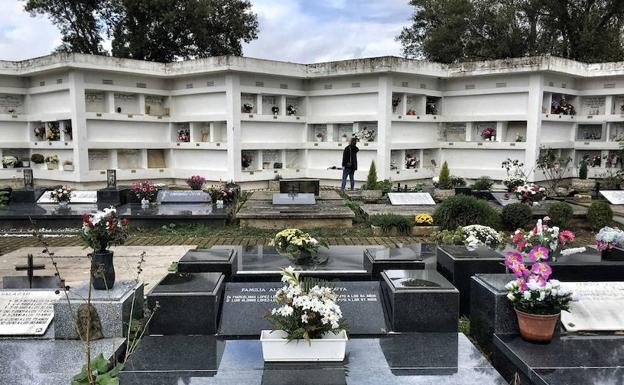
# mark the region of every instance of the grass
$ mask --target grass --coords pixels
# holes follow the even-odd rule
[[[467,336],[471,335],[470,334],[470,320],[469,318],[465,316],[461,316],[459,319],[459,324],[458,328],[459,332],[464,334]]]

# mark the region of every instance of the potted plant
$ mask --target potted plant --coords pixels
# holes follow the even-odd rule
[[[253,157],[248,153],[243,153],[241,156],[241,165],[243,169],[243,170],[247,170],[252,164],[253,160]]]
[[[345,356],[347,336],[346,327],[340,307],[336,302],[337,295],[332,288],[323,285],[317,281],[308,280],[300,281],[299,275],[291,266],[282,270],[282,280],[286,285],[275,293],[275,300],[280,306],[271,310],[265,317],[273,326],[273,330],[262,330],[260,339],[262,344],[263,357],[265,361],[343,361]]]
[[[288,105],[286,108],[286,113],[288,116],[292,116],[296,115],[297,111],[295,106],[291,105]]]
[[[494,183],[492,179],[488,176],[482,176],[475,180],[472,186],[472,195],[478,198],[483,199],[489,199],[491,195],[490,196],[490,191]]]
[[[368,203],[375,203],[383,197],[383,192],[379,187],[379,183],[377,179],[376,166],[374,160],[370,166],[368,175],[366,183],[364,186],[361,196],[364,201]]]
[[[541,187],[533,183],[524,183],[526,184],[516,187],[515,192],[516,196],[521,203],[531,206],[537,206],[540,202],[546,198],[546,191],[544,187]]]
[[[496,130],[490,127],[487,127],[483,129],[481,133],[481,137],[485,140],[483,141],[495,141],[496,139]]]
[[[289,228],[281,231],[277,233],[270,243],[270,245],[275,247],[276,251],[280,254],[286,256],[297,264],[306,263],[318,255],[318,252],[321,246],[327,247],[327,244],[312,237],[307,233],[295,228]]]
[[[93,288],[96,290],[108,290],[114,287],[115,279],[115,272],[113,262],[113,252],[108,250],[110,246],[123,245],[128,237],[127,227],[128,223],[127,219],[123,219],[119,218],[115,208],[111,207],[102,211],[98,211],[92,214],[83,214],[83,224],[81,230],[81,238],[85,247],[89,247],[94,251],[91,255],[91,273],[93,276]]]
[[[505,265],[517,278],[506,285],[509,299],[512,303],[516,312],[521,336],[527,341],[536,342],[551,342],[555,327],[562,311],[567,311],[574,295],[560,285],[559,281],[550,278],[552,269],[546,261],[550,259],[554,261],[559,254],[566,255],[585,251],[585,248],[563,249],[566,243],[575,239],[574,234],[566,230],[561,231],[555,227],[550,227],[540,219],[534,228],[528,232],[520,229],[515,232],[512,239],[512,243],[517,251],[511,251],[506,254]],[[524,260],[532,262],[530,267],[525,265]]]
[[[58,169],[59,159],[57,155],[53,155],[45,157],[45,161],[48,170],[56,170]]]
[[[190,142],[190,130],[188,129],[179,129],[177,132],[177,141],[180,142],[184,143],[185,142]]]
[[[434,190],[433,195],[435,199],[439,201],[443,201],[455,195],[455,191],[452,184],[451,179],[450,173],[447,162],[445,160],[441,167],[440,172],[438,177],[433,177]]]
[[[613,228],[605,225],[595,236],[597,248],[601,251],[602,259],[607,260],[624,260],[624,231],[617,228]]]
[[[67,208],[71,200],[72,196],[72,189],[67,186],[62,186],[62,187],[52,190],[50,194],[50,198],[58,204],[60,208]]]
[[[275,116],[277,116],[279,113],[279,107],[275,106],[272,106],[271,109],[272,114]]]
[[[147,180],[137,182],[132,183],[132,191],[141,202],[141,208],[148,208],[150,205],[150,203],[154,198],[157,192],[156,188],[152,182]]]
[[[36,154],[32,154],[30,159],[32,163],[40,165],[45,163],[45,157],[41,154],[34,153]]]
[[[4,168],[14,168],[18,160],[16,157],[12,156],[3,156],[2,159],[2,164]]]
[[[316,137],[316,141],[319,142],[323,142],[324,138],[324,137],[323,133],[319,132],[314,136]]]
[[[187,185],[193,190],[201,190],[205,183],[206,179],[204,177],[197,175],[196,175],[189,177],[186,181]]]
[[[573,190],[580,194],[589,194],[594,187],[595,182],[588,178],[588,162],[586,158],[583,158],[580,163],[579,168],[578,174],[578,178],[572,179],[571,186]]]
[[[433,218],[430,214],[422,213],[415,216],[415,225],[412,229],[412,235],[416,236],[420,236],[431,235],[434,231],[438,231],[439,227],[433,225]]]
[[[280,181],[282,178],[280,174],[275,174],[274,179],[269,181],[269,190],[272,191],[279,191],[280,189]]]
[[[513,193],[517,187],[525,184],[527,180],[527,173],[524,169],[524,164],[518,160],[513,160],[509,158],[501,163],[502,167],[506,170],[506,177],[503,181],[503,183],[506,187],[508,192]]]
[[[73,161],[69,160],[64,160],[62,164],[63,166],[63,170],[66,171],[74,171],[74,168]]]

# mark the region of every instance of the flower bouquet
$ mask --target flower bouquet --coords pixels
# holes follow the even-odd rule
[[[56,141],[60,140],[60,131],[59,127],[57,123],[48,123],[48,128],[46,138],[49,141]]]
[[[44,139],[46,135],[46,131],[44,126],[38,126],[33,129],[33,130],[35,137],[38,140],[44,140]]]
[[[93,276],[93,287],[97,290],[109,290],[114,286],[115,278],[115,273],[113,263],[113,252],[107,249],[111,246],[120,245],[124,244],[128,236],[128,223],[127,219],[119,219],[115,208],[111,207],[91,214],[83,214],[83,223],[81,231],[81,240],[86,247],[90,247],[94,251],[91,257],[91,273]]]
[[[138,182],[134,182],[132,185],[132,191],[136,196],[137,198],[141,200],[141,204],[143,208],[149,207],[150,202],[153,200],[157,192],[155,185],[151,181],[145,180]]]
[[[196,175],[189,177],[186,181],[187,185],[193,190],[201,190],[205,183],[206,179],[204,177],[197,175]]]
[[[248,153],[243,153],[241,156],[241,165],[243,169],[246,169],[251,166],[251,165],[253,161],[253,157]]]
[[[246,103],[242,105],[242,112],[245,113],[251,113],[253,110],[253,105],[248,103]]]
[[[62,186],[62,187],[52,190],[50,194],[50,198],[54,201],[59,204],[60,207],[67,207],[71,200],[72,194],[72,189],[67,186]]]
[[[327,244],[319,241],[301,230],[292,228],[283,230],[277,233],[274,238],[270,243],[271,247],[273,245],[279,254],[285,255],[294,260],[307,260],[318,255],[318,252],[321,246],[327,247]]]
[[[418,168],[419,163],[419,159],[416,158],[416,157],[409,155],[407,155],[405,159],[405,165],[406,169],[411,169]]]
[[[236,191],[234,188],[228,187],[226,183],[220,182],[217,186],[212,186],[208,189],[208,193],[210,194],[212,201],[216,203],[221,201],[225,204],[231,204],[234,200],[236,196]]]
[[[296,115],[297,111],[295,106],[291,105],[288,105],[286,108],[286,113],[288,116],[292,116]]]
[[[597,248],[601,251],[603,259],[608,260],[624,260],[624,251],[621,246],[624,246],[624,231],[619,229],[606,226],[601,229],[595,237]]]
[[[434,221],[432,215],[424,213],[421,213],[416,215],[414,220],[415,226],[412,227],[411,231],[412,235],[416,236],[420,236],[431,235],[434,231],[438,230],[438,226],[433,226]]]
[[[299,275],[291,266],[282,270],[282,280],[286,285],[276,292],[275,299],[279,307],[273,309],[264,316],[273,326],[273,331],[263,330],[261,336],[264,360],[269,361],[340,361],[344,359],[347,336],[346,331],[346,324],[343,319],[340,307],[336,302],[338,296],[331,287],[323,286],[316,280],[300,280]]]
[[[422,214],[417,214],[415,217],[415,224],[418,226],[429,226],[433,225],[433,218],[430,214],[420,213]]]
[[[480,246],[484,246],[492,249],[496,249],[500,247],[504,244],[504,240],[503,235],[491,227],[480,225],[471,225],[462,227],[462,231],[464,235],[464,243],[469,251],[475,250]]]
[[[364,127],[362,130],[355,134],[355,135],[357,139],[369,142],[373,142],[375,139],[376,131],[373,129],[369,129],[368,127]]]
[[[9,156],[3,156],[2,159],[2,166],[5,168],[14,168],[18,161],[18,160],[16,157],[7,155]]]
[[[190,130],[188,129],[179,129],[177,132],[177,141],[180,142],[190,142]]]
[[[319,142],[323,142],[324,138],[324,137],[323,133],[319,132],[316,135],[316,141]]]
[[[575,240],[575,236],[571,231],[565,230],[561,230],[555,226],[551,227],[546,224],[549,220],[547,216],[542,220],[538,220],[536,226],[527,232],[521,229],[516,230],[512,238],[511,242],[517,251],[525,254],[533,261],[545,257],[554,260],[560,255],[568,255],[585,251],[584,247],[579,248],[563,249],[567,243]]]
[[[488,128],[483,129],[481,133],[481,136],[484,140],[489,141],[493,140],[494,137],[495,139],[496,134],[496,130],[490,127],[486,127]]]
[[[530,206],[534,206],[538,205],[538,203],[546,198],[546,192],[545,188],[538,186],[533,183],[526,183],[522,185],[517,187],[514,191],[517,197],[522,203]]]
[[[271,109],[273,115],[276,116],[279,114],[279,107],[276,106],[272,106]]]

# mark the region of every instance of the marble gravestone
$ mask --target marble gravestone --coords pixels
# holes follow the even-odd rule
[[[15,291],[0,291],[0,336],[17,335],[25,336],[32,335],[39,336],[44,335],[54,317],[53,304],[60,298],[60,294],[56,294],[55,291],[47,290],[34,291],[28,290],[17,290]]]
[[[569,289],[576,293],[580,297],[579,301],[572,302],[570,312],[562,312],[561,317],[561,322],[568,332],[587,331],[620,331],[624,330],[624,290],[624,282],[562,282],[562,287]]]
[[[71,200],[69,204],[92,204],[97,203],[97,191],[73,191]],[[47,191],[38,199],[37,204],[53,204],[57,203],[51,198],[51,191]]]
[[[602,190],[600,192],[609,202],[610,203],[616,205],[620,205],[624,204],[624,190],[610,190],[606,191]]]
[[[295,194],[279,193],[274,193],[272,199],[272,205],[312,205],[316,204],[315,196],[311,193],[299,193]]]
[[[505,206],[516,203],[522,203],[516,198],[515,194],[506,192],[491,192],[492,197],[496,200],[496,202],[502,206]]]
[[[158,192],[157,201],[162,204],[173,203],[212,203],[210,195],[206,192],[199,190],[162,190]]]
[[[262,330],[271,330],[271,324],[263,317],[267,312],[278,306],[275,302],[274,297],[276,291],[282,287],[281,283],[266,282],[256,283],[246,283],[232,282],[226,284],[223,302],[222,315],[219,330],[219,334],[226,336],[246,336],[259,335]],[[338,296],[337,302],[341,307],[344,319],[348,322],[350,334],[359,335],[379,335],[387,333],[379,282],[336,282],[333,287]]]
[[[388,196],[392,205],[435,205],[435,202],[429,193],[388,193]]]

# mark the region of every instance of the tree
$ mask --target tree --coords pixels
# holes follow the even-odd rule
[[[377,175],[375,162],[373,161],[372,160],[369,170],[365,187],[366,190],[376,190],[378,185]]]
[[[587,62],[624,60],[624,1],[616,0],[414,0],[409,3],[415,7],[411,25],[405,28],[397,38],[402,44],[405,57],[422,58],[447,63],[471,60],[497,59],[547,54]]]
[[[251,2],[246,0],[37,0],[27,0],[25,9],[33,15],[39,14],[47,15],[61,31],[63,43],[59,50],[92,54],[107,54],[102,47],[104,37],[112,38],[112,56],[163,62],[220,55],[242,55],[242,41],[249,42],[257,38],[258,28],[257,15],[251,12]]]

